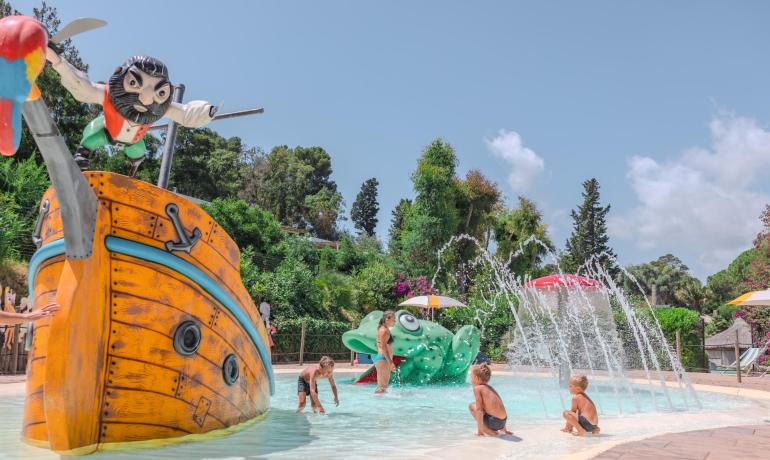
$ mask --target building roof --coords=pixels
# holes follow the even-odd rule
[[[736,318],[732,326],[723,331],[705,339],[705,348],[734,348],[736,340],[736,329],[738,332],[738,338],[739,346],[744,348],[752,346],[751,326],[741,318]]]

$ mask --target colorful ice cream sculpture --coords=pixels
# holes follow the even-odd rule
[[[22,105],[25,101],[40,98],[40,93],[34,81],[42,71],[46,62],[45,53],[47,45],[47,31],[37,20],[23,16],[8,16],[0,20],[0,153],[7,156],[13,155],[19,147],[21,136]]]

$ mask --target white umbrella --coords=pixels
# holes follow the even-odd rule
[[[431,318],[433,318],[433,311],[437,309],[453,307],[465,307],[466,305],[459,301],[450,297],[434,295],[429,295],[427,296],[419,296],[411,298],[399,304],[399,306],[411,306],[431,309]]]
[[[748,292],[729,302],[729,304],[733,305],[744,306],[770,306],[770,288],[765,290]]]

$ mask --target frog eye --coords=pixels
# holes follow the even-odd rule
[[[408,331],[412,332],[416,332],[420,329],[420,325],[417,319],[412,315],[408,313],[405,313],[399,316],[399,321],[400,325]]]

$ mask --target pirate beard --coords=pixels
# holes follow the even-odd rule
[[[122,72],[116,73],[111,76],[109,80],[109,97],[116,110],[127,120],[143,125],[151,124],[164,116],[171,103],[171,96],[163,104],[153,103],[149,105],[142,104],[139,100],[139,94],[126,91],[123,86],[123,81],[128,69],[127,68]],[[134,105],[145,107],[148,111],[142,112],[135,109]]]

